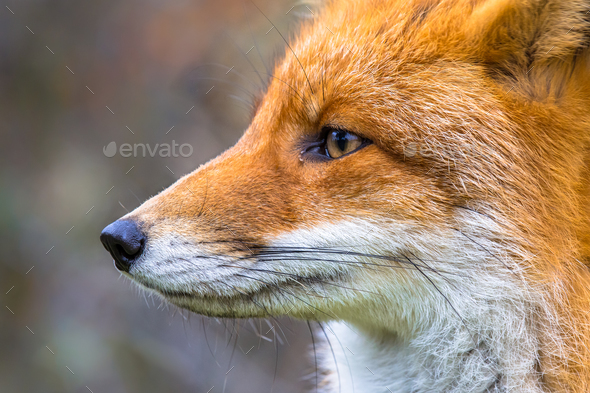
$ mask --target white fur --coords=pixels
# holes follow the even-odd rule
[[[211,259],[209,254],[198,245],[171,232],[170,236],[153,241],[149,241],[140,259],[131,268],[129,273],[135,279],[143,284],[173,291],[187,291],[202,294],[208,293],[207,285],[226,279],[236,273],[234,269],[221,267],[220,265],[231,260],[221,257]],[[202,284],[197,287],[196,283]]]
[[[518,254],[522,260],[532,257],[522,250],[508,249],[497,224],[481,215],[468,211],[457,211],[457,228],[425,228],[416,223],[384,222],[357,219],[294,231],[269,240],[271,246],[351,251],[336,253],[311,252],[303,254],[287,251],[280,259],[240,260],[208,254],[199,244],[170,234],[156,241],[148,242],[144,255],[129,273],[134,279],[152,288],[191,292],[194,299],[168,298],[175,303],[198,312],[237,310],[250,315],[261,307],[272,314],[289,314],[297,317],[332,322],[325,330],[326,342],[318,350],[318,357],[328,380],[326,392],[358,393],[379,392],[496,392],[505,391],[530,393],[543,391],[536,370],[540,337],[534,336],[540,324],[550,333],[554,328],[552,314],[538,291],[525,282],[522,269],[507,256]],[[310,277],[332,277],[333,282],[292,285],[296,281],[289,274]],[[273,293],[256,293],[264,286],[263,281],[286,289]],[[254,294],[255,304],[243,299],[243,293]],[[218,302],[200,299],[205,295],[221,298]],[[555,354],[559,355],[560,345],[555,334]],[[238,278],[238,272],[257,279]],[[403,256],[410,258],[418,267],[407,263]],[[358,254],[380,255],[385,258],[370,257]],[[284,274],[268,274],[265,269]],[[398,258],[398,262],[384,257]]]

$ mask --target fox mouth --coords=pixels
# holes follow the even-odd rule
[[[348,276],[342,273],[302,276],[290,273],[284,273],[285,279],[274,282],[268,282],[265,278],[255,277],[251,273],[257,273],[261,269],[245,269],[244,274],[236,274],[227,278],[234,281],[243,280],[258,282],[255,287],[245,288],[224,282],[198,283],[193,284],[207,287],[209,293],[199,293],[189,290],[167,288],[162,284],[132,277],[133,280],[142,286],[159,294],[168,302],[174,305],[202,315],[214,317],[246,318],[275,316],[287,314],[297,304],[307,309],[318,317],[331,316],[312,305],[319,299],[328,299],[328,291],[330,287],[347,288]],[[265,306],[269,299],[278,300],[278,304],[274,304],[271,310]],[[234,293],[220,293],[218,287],[224,287]]]
[[[160,294],[168,299],[177,298],[193,298],[217,300],[220,299],[229,300],[239,298],[251,297],[285,291],[298,290],[302,290],[311,296],[321,296],[317,288],[321,286],[332,285],[341,286],[336,282],[345,282],[345,274],[325,274],[314,276],[301,276],[289,273],[283,273],[291,278],[290,280],[284,280],[274,283],[267,282],[260,278],[251,276],[244,274],[237,274],[230,278],[242,278],[246,280],[252,280],[261,283],[256,289],[240,289],[232,285],[220,282],[223,285],[227,285],[237,292],[234,296],[216,293],[206,294],[198,294],[193,291],[169,289],[157,284],[137,280],[134,276],[133,280],[143,286]],[[204,285],[211,287],[217,283],[195,283],[198,285]],[[256,268],[248,271],[257,272]]]

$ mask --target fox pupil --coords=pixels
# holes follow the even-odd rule
[[[338,147],[341,151],[345,151],[347,143],[347,133],[343,131],[337,131],[335,137]]]

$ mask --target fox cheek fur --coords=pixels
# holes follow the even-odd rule
[[[248,130],[236,145],[103,230],[101,239],[123,273],[172,303],[204,315],[245,318],[285,315],[327,323],[343,346],[326,344],[319,355],[325,392],[523,392],[586,392],[590,390],[590,115],[590,0],[410,0],[333,0],[322,6],[314,19],[304,23],[298,38],[288,45]]]

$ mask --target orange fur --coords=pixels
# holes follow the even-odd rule
[[[232,246],[234,240],[248,244],[265,244],[278,235],[297,229],[357,217],[419,222],[425,227],[453,227],[457,205],[467,207],[493,218],[503,228],[503,238],[495,240],[514,252],[509,257],[522,267],[525,280],[544,292],[556,312],[563,349],[557,348],[554,337],[538,331],[541,343],[539,369],[543,386],[550,392],[587,392],[590,388],[590,166],[590,33],[590,1],[490,0],[380,0],[366,1],[342,0],[329,2],[312,21],[306,22],[283,59],[276,65],[273,78],[248,130],[235,146],[145,203],[128,217],[141,221],[151,237],[158,238],[172,231],[207,245],[209,252],[241,256],[251,251]],[[301,158],[301,139],[319,132],[325,124],[337,125],[374,142],[344,159],[316,163]],[[407,149],[411,143],[430,152],[408,156]]]

